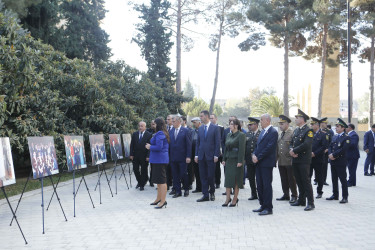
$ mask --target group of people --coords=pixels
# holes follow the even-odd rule
[[[39,178],[46,176],[52,175],[55,171],[58,171],[58,167],[55,149],[53,143],[51,142],[45,142],[47,143],[41,142],[36,142],[30,144],[29,148],[31,156],[31,160],[33,173],[33,177],[34,179]]]
[[[245,177],[249,179],[251,191],[251,196],[248,200],[259,200],[260,208],[252,210],[260,215],[268,215],[273,213],[272,196],[273,192],[272,188],[273,168],[278,167],[282,184],[283,196],[276,199],[280,201],[289,201],[291,206],[305,206],[304,211],[312,211],[315,207],[311,179],[315,171],[315,178],[314,182],[317,186],[317,194],[316,199],[322,198],[323,187],[326,183],[327,167],[330,161],[333,190],[333,194],[326,200],[339,200],[338,179],[342,187],[342,197],[340,204],[348,203],[348,186],[356,186],[355,175],[359,156],[358,145],[358,136],[355,132],[354,124],[347,124],[339,117],[336,124],[336,135],[328,127],[327,118],[320,119],[311,117],[310,127],[307,123],[310,118],[300,109],[295,118],[296,127],[293,131],[290,125],[291,119],[283,114],[279,116],[279,129],[274,128],[271,123],[271,116],[267,114],[262,115],[260,119],[253,117],[248,118],[248,131],[244,130],[241,122],[234,115],[229,118],[229,128],[225,129],[216,124],[217,117],[207,111],[201,111],[200,116],[192,119],[192,128],[186,127],[186,119],[178,115],[169,115],[165,122],[163,118],[158,118],[151,122],[151,128],[147,130],[145,122],[139,122],[138,132],[133,133],[130,148],[130,158],[133,162],[134,172],[141,191],[149,179],[150,185],[157,184],[157,197],[151,204],[158,208],[162,208],[167,205],[166,196],[168,189],[172,187],[170,194],[174,199],[182,196],[187,197],[195,179],[197,188],[192,193],[203,193],[196,202],[215,201],[215,189],[220,187],[221,172],[220,165],[224,166],[226,198],[222,206],[235,207],[239,202],[238,196],[239,190],[244,187]],[[372,139],[371,157],[375,157],[375,126],[373,126]],[[147,170],[149,162],[151,166],[150,179]],[[349,180],[347,181],[346,171],[347,165],[349,170]],[[373,162],[370,166],[371,175],[374,171]]]
[[[77,139],[65,139],[65,146],[67,161],[67,163],[69,171],[71,171],[74,169],[79,169],[83,166],[84,168],[86,165],[85,155],[83,141],[81,141]]]

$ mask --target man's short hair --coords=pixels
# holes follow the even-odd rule
[[[216,114],[212,113],[211,115],[213,115],[217,120],[217,118]]]
[[[205,110],[204,110],[200,112],[204,114],[204,115],[209,117],[210,115],[209,111]]]
[[[331,129],[332,128],[330,124],[329,125],[328,123],[327,128]]]
[[[355,125],[351,123],[349,123],[348,126],[349,127],[353,130],[355,130]]]
[[[185,123],[187,120],[188,119],[184,116],[181,116],[182,119]]]

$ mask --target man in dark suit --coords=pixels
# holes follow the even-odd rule
[[[193,125],[193,128],[191,132],[192,144],[192,158],[195,158],[196,145],[198,138],[198,129],[201,125],[201,121],[199,117],[194,117],[191,121]],[[196,189],[191,192],[193,193],[200,193],[202,192],[200,176],[199,171],[199,165],[195,161],[191,161],[192,168],[193,170],[193,174],[195,177],[196,185]]]
[[[146,131],[146,123],[142,121],[138,125],[138,131],[133,133],[130,146],[130,160],[132,160],[133,165],[133,169],[136,179],[138,183],[136,187],[137,188],[139,187],[142,192],[147,181],[147,169],[148,165],[149,151],[145,147],[146,143],[149,143],[152,136],[149,132]]]
[[[191,160],[191,152],[192,148],[191,135],[190,131],[186,128],[181,126],[182,120],[180,116],[176,115],[172,117],[173,128],[169,131],[170,137],[169,153],[169,157],[173,178],[173,186],[175,190],[174,198],[182,196],[181,189],[181,183],[185,191],[183,196],[186,197],[189,195],[189,188],[187,168],[187,164],[189,164]]]
[[[371,127],[371,130],[367,131],[364,136],[364,144],[363,148],[367,155],[364,166],[364,174],[365,176],[369,176],[374,175],[375,152],[375,139],[374,141],[375,135],[375,125],[374,123]],[[370,173],[368,173],[368,171],[370,168]]]
[[[219,157],[219,161],[217,163],[216,161],[215,172],[215,180],[216,188],[220,188],[221,180],[221,167],[220,167],[222,160],[222,153]],[[217,125],[220,131],[220,137],[221,139],[224,133],[224,127],[220,125],[217,124],[217,118],[216,114],[210,114],[210,122],[213,124]]]
[[[317,194],[316,198],[318,199],[322,197],[323,191],[322,192],[324,182],[323,177],[323,168],[324,154],[326,149],[328,149],[328,135],[320,129],[320,120],[311,116],[312,120],[310,124],[314,134],[312,146],[311,160],[310,171],[310,179],[315,171],[315,178],[318,185],[317,188]]]
[[[202,187],[203,196],[196,202],[210,201],[208,200],[215,201],[215,165],[220,155],[220,132],[218,126],[211,123],[209,119],[209,112],[205,110],[200,113],[200,118],[203,124],[198,130],[198,136],[196,148],[195,159],[196,164],[199,162],[199,169]]]
[[[328,144],[329,146],[331,142],[334,135],[334,132],[330,129],[330,125],[328,125],[328,118],[325,117],[325,118],[320,119],[320,127],[322,131],[326,133],[326,135],[328,135]],[[323,166],[322,170],[323,180],[323,185],[327,185],[328,187],[328,183],[326,181],[327,177],[328,165],[328,147],[325,151],[323,158]],[[316,183],[317,185],[317,182]]]
[[[298,113],[295,117],[295,122],[298,127],[294,131],[292,139],[290,146],[290,154],[293,158],[292,163],[293,171],[297,184],[299,191],[299,196],[297,201],[291,204],[291,206],[306,206],[306,199],[307,197],[308,203],[304,210],[309,212],[315,208],[314,201],[313,192],[311,183],[311,179],[309,177],[310,168],[312,153],[313,131],[308,127],[306,123],[309,118],[304,112],[298,109]]]
[[[331,172],[333,191],[333,195],[325,200],[338,200],[339,196],[338,185],[338,180],[340,180],[342,187],[342,200],[339,202],[342,204],[348,203],[348,191],[346,171],[347,159],[347,151],[349,147],[350,143],[350,138],[345,134],[345,130],[348,126],[342,119],[338,118],[336,125],[336,129],[337,135],[335,135],[329,147],[329,151],[328,152],[331,165]]]
[[[257,164],[256,169],[256,179],[258,191],[258,197],[261,207],[252,211],[254,212],[259,212],[259,215],[269,215],[273,213],[272,196],[272,178],[273,168],[276,167],[277,146],[278,134],[277,130],[271,125],[271,116],[268,114],[263,114],[260,121],[262,129],[257,141],[257,146],[252,155],[252,160],[254,164]]]
[[[170,164],[168,164],[166,169],[167,181],[167,187],[168,191],[171,185],[172,187],[172,191],[168,194],[173,195],[175,194],[175,191],[172,185],[173,185],[172,178],[172,173]],[[166,121],[166,127],[169,133],[172,128],[173,128],[172,119],[173,115],[171,114],[167,116]]]
[[[349,187],[356,186],[356,173],[358,162],[360,155],[358,147],[359,138],[358,134],[353,130],[355,130],[355,126],[354,125],[350,123],[346,129],[346,133],[347,133],[350,139],[350,143],[347,154],[347,165],[349,173],[348,186]]]

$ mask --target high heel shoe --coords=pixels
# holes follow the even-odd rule
[[[238,206],[238,202],[239,200],[237,197],[237,200],[235,204],[231,203],[229,206],[229,207],[233,207]]]
[[[166,200],[162,206],[157,206],[153,207],[156,209],[160,209],[164,207],[164,205],[166,209],[167,205],[167,202]]]
[[[232,200],[231,197],[228,202],[223,204],[222,203],[222,207],[227,207],[228,205]]]
[[[156,205],[162,200],[159,200],[159,201],[151,203],[149,204],[152,205]]]

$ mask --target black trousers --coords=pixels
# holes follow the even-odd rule
[[[148,163],[145,159],[135,158],[134,157],[132,164],[133,162],[133,170],[137,181],[139,186],[142,187],[144,187],[147,182],[148,176],[148,172],[147,174],[148,168]]]
[[[313,192],[311,182],[311,180],[309,176],[310,170],[310,164],[298,163],[293,163],[292,165],[293,169],[293,173],[295,177],[297,185],[299,190],[299,194],[298,201],[301,205],[305,205],[306,203],[306,197],[308,201],[308,204],[313,205],[314,203]]]
[[[170,188],[168,187],[173,186],[172,179],[173,178],[172,173],[171,166],[169,163],[166,168],[167,182],[167,187]]]
[[[315,172],[315,180],[317,183],[317,193],[319,194],[323,194],[323,190],[322,192],[324,182],[323,177],[323,162],[321,161],[312,160],[310,168],[310,179],[312,178],[313,172],[314,170]]]
[[[331,164],[332,186],[333,184],[333,194],[335,198],[339,198],[338,181],[339,180],[340,180],[342,188],[342,197],[346,199],[348,198],[348,189],[347,182],[346,177],[347,179],[346,166],[344,165],[339,165]]]
[[[293,169],[291,165],[289,166],[280,166],[281,165],[278,166],[280,175],[282,188],[284,196],[286,197],[290,197],[289,190],[289,188],[291,192],[291,196],[297,198],[298,196],[296,182],[293,172]]]
[[[328,164],[328,152],[324,154],[323,158],[323,162],[322,173],[323,183],[326,183],[327,178]]]
[[[256,165],[252,164],[247,164],[247,178],[249,179],[250,189],[251,187],[251,192],[252,196],[257,197],[256,179]]]
[[[187,167],[188,177],[188,185],[191,186],[194,181],[194,167],[193,165],[194,159],[193,157],[190,163],[189,163]]]
[[[273,207],[272,203],[272,199],[273,191],[272,186],[273,174],[272,176],[273,171],[273,167],[259,167],[259,165],[256,169],[256,178],[258,190],[258,196],[259,202],[261,206],[263,209],[267,209],[268,211],[272,211]]]
[[[153,169],[153,164],[150,164],[150,176],[149,181],[150,185],[154,183],[152,181]]]
[[[201,191],[202,191],[201,181],[200,177],[199,168],[199,164],[194,161],[192,162],[193,168],[193,169],[195,177],[196,186],[196,190]]]
[[[220,155],[218,162],[216,162],[215,171],[215,183],[216,185],[220,185],[221,181],[221,169],[220,165],[221,165],[222,158]]]

